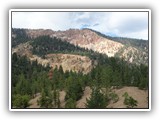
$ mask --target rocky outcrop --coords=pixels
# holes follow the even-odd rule
[[[88,29],[78,30],[80,29],[71,29],[64,31],[58,31],[46,30],[40,29],[36,30],[32,29],[28,29],[27,28],[26,33],[29,37],[34,38],[41,36],[48,35],[51,37],[56,37],[68,42],[72,44],[77,45],[80,47],[81,47],[93,50],[94,51],[96,51],[100,53],[103,53],[109,56],[109,57],[113,57],[123,46],[123,44],[116,42],[100,36],[96,33]]]
[[[57,37],[62,39],[63,40],[67,41],[72,44],[77,45],[80,47],[81,47],[93,50],[94,51],[108,55],[109,57],[113,57],[114,56],[116,52],[118,52],[121,47],[123,47],[123,44],[116,42],[100,36],[96,34],[96,33],[92,31],[87,29],[81,30],[73,29],[68,30],[63,32],[62,31],[56,32],[50,36],[53,37]]]

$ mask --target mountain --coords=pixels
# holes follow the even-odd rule
[[[36,108],[36,105],[41,108],[92,108],[124,108],[129,107],[131,108],[136,107],[147,108],[149,103],[147,100],[148,96],[147,92],[149,88],[148,57],[148,45],[147,41],[140,41],[128,38],[111,37],[89,29],[84,29],[80,30],[76,29],[71,29],[64,31],[58,31],[38,29],[12,29],[12,37],[11,41],[12,45],[11,74],[11,94],[11,104],[12,108],[24,108],[31,107]],[[140,93],[138,94],[134,95],[131,93]],[[33,102],[29,102],[30,99]]]
[[[25,42],[29,40],[34,39],[41,36],[45,36],[47,35],[51,37],[52,38],[58,38],[62,41],[66,41],[75,46],[79,46],[80,48],[84,48],[90,50],[100,53],[105,54],[109,57],[117,57],[122,58],[127,61],[131,63],[142,64],[148,64],[148,41],[144,40],[133,39],[131,38],[115,37],[107,36],[99,32],[89,29],[81,29],[83,30],[75,29],[71,29],[64,31],[54,31],[47,29],[48,30],[40,29],[13,29],[12,36],[14,44],[15,43],[14,39],[20,37],[17,35],[24,35],[26,39],[25,39],[24,43]],[[19,42],[16,43],[19,44]]]

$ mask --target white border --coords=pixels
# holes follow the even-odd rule
[[[150,111],[151,109],[151,10],[149,9],[10,9],[9,12],[9,110],[12,111]],[[11,106],[11,22],[12,22],[11,18],[12,11],[20,12],[23,11],[30,12],[28,11],[39,12],[43,11],[45,12],[50,11],[57,12],[62,11],[66,12],[77,11],[75,12],[82,11],[86,12],[84,11],[90,12],[94,11],[103,12],[111,12],[109,11],[115,12],[119,11],[124,12],[130,12],[134,11],[134,12],[138,11],[147,12],[149,13],[148,19],[149,21],[148,25],[149,29],[149,47],[149,108],[147,109],[116,109],[12,109]]]
[[[149,14],[148,18],[149,16],[148,20],[149,18],[149,24],[148,22],[149,26],[148,24],[149,30],[148,28],[149,32],[149,39],[148,37],[149,43],[149,110],[151,110],[151,78],[152,80],[151,73],[151,67],[152,69],[151,62],[151,57],[152,59],[151,50],[151,38],[152,40],[151,33],[151,10],[148,10]]]
[[[53,12],[60,11],[68,12],[71,11],[72,12],[77,11],[75,12],[81,11],[85,11],[83,12],[87,11],[91,12],[92,11],[96,12],[97,11],[103,12],[104,11],[105,12],[114,11],[112,12],[123,11],[121,12],[126,11],[127,12],[128,11],[132,12],[131,11],[137,12],[135,11],[143,11],[141,12],[145,11],[143,12],[147,11],[151,12],[151,10],[149,9],[11,9],[8,11],[12,12],[10,11],[18,11],[16,12],[23,11],[27,11],[25,12],[29,11],[27,12],[32,11],[36,11],[34,12],[41,11],[46,11],[44,12],[53,11]]]
[[[11,21],[12,23],[11,18],[11,11],[9,11],[9,108],[11,111]]]

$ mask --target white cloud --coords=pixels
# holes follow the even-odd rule
[[[120,36],[132,38],[137,38],[141,39],[148,40],[148,30],[146,29],[143,30],[135,32],[130,32],[129,34],[127,33],[121,33]]]
[[[104,34],[109,33],[112,35],[127,37],[130,37],[143,39],[147,39],[148,35],[148,16],[147,12],[13,12],[12,17],[12,27],[15,28],[32,28],[36,29],[41,28],[46,29],[61,30],[65,30],[71,28],[76,28],[81,29],[79,28],[87,27],[98,31],[104,33]]]
[[[110,17],[108,23],[109,28],[111,31],[112,29],[114,33],[115,32],[119,35],[130,34],[134,33],[138,33],[139,31],[139,35],[142,31],[147,31],[148,29],[148,17],[147,12],[143,13],[145,12],[125,12],[121,13],[113,13]]]
[[[36,29],[41,28],[45,29],[62,30],[68,29],[68,26],[69,28],[71,24],[69,19],[68,16],[70,15],[63,12],[58,13],[60,12],[51,13],[53,12],[13,12],[12,19],[13,17],[12,22],[12,27],[15,28],[32,28]]]

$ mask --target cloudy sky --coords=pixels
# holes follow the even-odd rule
[[[143,39],[147,40],[148,38],[148,13],[146,12],[12,12],[12,27],[15,28],[28,28],[37,29],[41,28],[44,29],[61,30],[66,30],[72,28],[80,29],[84,28],[88,28],[93,29],[107,35],[113,36],[117,36],[135,38]]]

